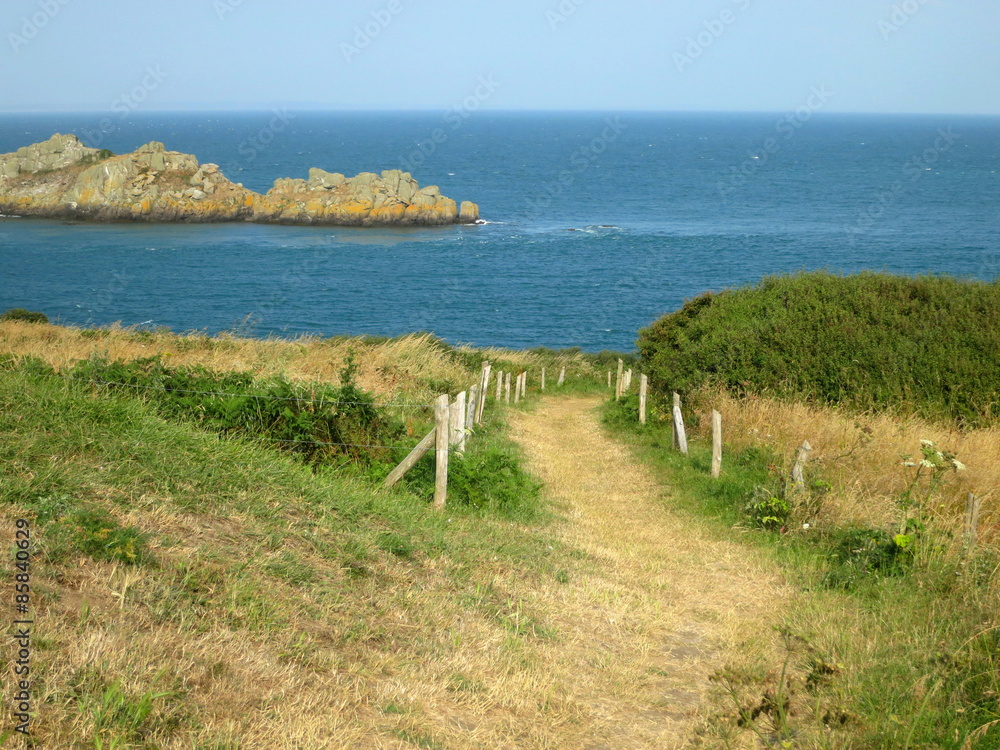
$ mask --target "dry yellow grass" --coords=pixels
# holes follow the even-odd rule
[[[374,343],[358,338],[323,339],[312,337],[253,339],[224,334],[214,337],[197,334],[150,333],[114,326],[93,333],[83,329],[0,320],[0,355],[6,354],[35,356],[61,370],[95,354],[128,361],[161,354],[170,365],[200,365],[214,371],[250,371],[261,377],[281,375],[292,380],[338,383],[340,372],[350,351],[354,352],[358,368],[357,385],[382,400],[428,399],[432,395],[427,389],[427,382],[463,384],[475,378],[455,357],[440,346],[431,334],[416,334]],[[495,348],[455,347],[458,354],[473,354],[533,371],[533,377],[538,377],[544,358],[536,353]],[[563,354],[555,360],[571,374],[591,373],[592,368],[581,355]]]
[[[253,339],[222,335],[214,338],[198,334],[144,333],[118,326],[100,330],[97,337],[80,329],[0,320],[0,354],[31,355],[42,359],[58,369],[68,368],[75,362],[97,354],[126,361],[162,354],[171,365],[201,365],[213,371],[250,371],[261,377],[282,375],[291,379],[337,383],[349,350],[354,350],[359,367],[358,383],[364,389],[380,397],[415,395],[421,390],[420,384],[428,379],[461,382],[468,377],[462,368],[426,334],[412,335],[376,344],[367,344],[361,339],[342,339],[328,340],[305,336],[292,339]]]
[[[705,701],[710,675],[730,661],[769,661],[773,646],[769,627],[779,622],[789,593],[768,564],[744,547],[715,538],[691,522],[671,513],[661,499],[665,491],[625,448],[604,434],[595,413],[599,398],[547,400],[535,413],[513,415],[513,434],[525,449],[529,465],[545,483],[547,493],[567,517],[561,533],[566,542],[585,551],[595,563],[587,575],[559,589],[536,592],[566,634],[544,671],[573,686],[571,693],[596,731],[592,748],[670,748],[683,746],[711,706]]]
[[[903,467],[903,455],[920,457],[921,439],[932,440],[939,449],[955,452],[967,470],[948,474],[947,481],[927,512],[942,526],[958,532],[963,521],[968,491],[982,497],[980,537],[984,543],[1000,543],[1000,510],[997,506],[997,489],[1000,485],[1000,428],[961,431],[954,427],[885,413],[858,415],[830,408],[757,397],[735,398],[723,392],[700,393],[696,400],[707,407],[700,420],[702,437],[707,439],[710,426],[708,408],[716,408],[723,414],[725,442],[732,447],[767,446],[786,459],[785,470],[790,466],[797,448],[807,439],[811,445],[810,467],[813,473],[831,483],[834,489],[824,504],[818,520],[824,523],[874,525],[890,528],[899,521],[898,496],[907,488],[913,469]]]

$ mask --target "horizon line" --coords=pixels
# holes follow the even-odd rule
[[[277,110],[287,110],[310,114],[440,114],[442,108],[346,108],[318,107],[314,105],[279,105],[248,108],[153,108],[130,114],[144,115],[149,114],[249,114],[271,113]],[[480,114],[602,114],[681,115],[783,115],[790,110],[656,109],[640,109],[616,108],[590,109],[497,108],[479,110]],[[813,112],[814,117],[840,116],[895,117],[972,117],[995,118],[1000,117],[1000,112],[932,112],[904,111],[892,112],[860,110]],[[109,109],[42,109],[8,110],[0,109],[0,116],[39,115],[97,115],[111,117]]]

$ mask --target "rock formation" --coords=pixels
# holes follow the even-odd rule
[[[474,223],[480,218],[477,204],[463,201],[460,208],[434,186],[420,188],[409,173],[392,170],[349,177],[311,168],[308,179],[278,179],[264,196],[227,179],[216,164],[200,164],[194,156],[165,150],[164,144],[154,141],[122,157],[84,146],[74,135],[55,135],[48,141],[19,149],[16,153],[0,155],[0,214],[107,221],[175,221],[198,222],[248,221],[272,223],[366,226]]]

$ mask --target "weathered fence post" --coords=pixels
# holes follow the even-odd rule
[[[546,388],[546,369],[547,368],[543,367],[541,373],[541,378],[540,389],[543,393]]]
[[[626,393],[630,391],[631,382],[632,378],[632,369],[628,369],[625,375],[624,392]]]
[[[510,403],[510,393],[511,379],[511,375],[508,371],[505,375],[505,403],[508,404]]]
[[[678,436],[676,422],[672,420],[672,448],[676,450],[678,443]],[[681,406],[681,400],[678,392],[673,392],[673,411],[679,410]]]
[[[383,484],[385,488],[391,487],[397,483],[424,455],[426,455],[435,444],[437,429],[432,429],[396,468],[388,475]]]
[[[520,374],[515,378],[514,387],[514,401],[515,405],[519,403],[520,398],[521,380],[521,376]]]
[[[467,415],[466,410],[466,402],[467,392],[461,392],[450,406],[450,412],[449,435],[451,446],[456,446],[459,452],[464,452],[465,435],[465,431],[464,427]]]
[[[684,455],[688,455],[688,446],[686,438],[686,434],[679,397],[679,395],[675,400],[673,411],[674,431],[676,435],[679,449]]]
[[[562,367],[558,381],[556,385],[560,387],[564,384],[566,368]]]
[[[967,496],[967,503],[965,520],[964,539],[964,547],[967,552],[971,552],[977,543],[978,531],[978,524],[981,500],[970,491]]]
[[[521,375],[521,393],[522,399],[526,398],[527,378],[528,373],[525,370]]]
[[[716,410],[712,410],[712,465],[711,474],[713,478],[719,478],[721,473],[722,457],[722,419],[721,414]]]
[[[608,388],[611,388],[612,384],[611,379],[611,371],[607,371],[607,384]]]
[[[647,409],[647,401],[648,379],[646,375],[642,374],[640,377],[640,409],[639,416],[640,424],[645,425],[647,421],[646,411]]]
[[[449,448],[449,400],[446,394],[439,397],[435,403],[435,423],[436,427],[435,448],[436,469],[435,478],[434,507],[440,509],[445,507],[447,494],[448,460]]]
[[[472,431],[475,421],[475,413],[477,401],[477,385],[473,384],[470,388],[466,410],[465,429],[467,434]],[[463,437],[463,450],[465,444]]]
[[[808,441],[805,440],[799,450],[792,470],[791,479],[796,489],[801,490],[805,490],[804,468],[812,448]]]
[[[623,364],[623,359],[618,359],[618,364],[615,391],[615,400],[618,401],[621,397],[623,389],[623,379],[624,375]]]
[[[486,399],[492,368],[491,364],[487,361],[483,365],[477,399],[475,415],[475,423],[481,423],[485,408]]]
[[[502,398],[503,375],[504,375],[503,371],[498,371],[497,377],[496,392],[496,400],[498,401]]]

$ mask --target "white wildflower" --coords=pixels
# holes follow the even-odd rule
[[[966,469],[966,466],[961,462],[956,459],[952,459],[951,463],[956,471],[962,471]]]
[[[903,461],[902,465],[905,467],[914,467],[918,465],[914,462],[910,461]]]
[[[926,468],[935,468],[935,463],[926,459],[920,460],[920,466]]]
[[[944,456],[942,452],[940,451],[936,451],[936,456],[939,461],[943,461],[944,460]]]
[[[934,442],[930,440],[925,439],[921,439],[921,444],[926,447],[934,447]]]

